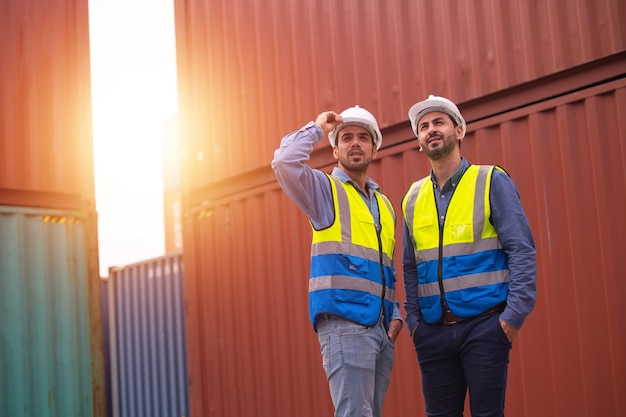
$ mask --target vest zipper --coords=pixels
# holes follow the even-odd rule
[[[445,296],[445,292],[443,282],[442,272],[443,266],[443,230],[444,232],[443,224],[439,224],[439,235],[438,268],[438,283],[440,291],[440,300],[442,311],[442,313],[450,312]],[[445,217],[444,220],[445,223]]]
[[[383,252],[381,236],[381,232],[377,226],[376,231],[378,243],[379,253],[379,263],[382,280],[381,306],[381,311],[380,316],[382,316],[383,322],[384,327],[387,328],[386,323],[385,311],[384,304],[386,292],[386,278],[384,270],[383,257]]]

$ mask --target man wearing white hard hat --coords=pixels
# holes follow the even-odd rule
[[[356,105],[338,114],[330,110],[317,115],[316,120],[282,138],[280,148],[275,151],[272,167],[283,190],[306,213],[313,231],[309,285],[309,305],[310,321],[318,336],[322,357],[336,416],[381,416],[383,400],[389,384],[394,355],[394,342],[402,326],[401,314],[395,295],[395,270],[393,266],[395,214],[389,199],[381,193],[379,187],[367,174],[368,167],[382,143],[382,136],[375,117],[368,111]],[[314,146],[327,135],[337,164],[330,175],[306,165]]]
[[[429,158],[431,165],[430,175],[413,183],[401,202],[404,221],[403,258],[406,322],[415,347],[422,376],[422,387],[428,416],[462,417],[466,396],[469,390],[471,415],[475,417],[490,417],[503,416],[509,355],[512,343],[527,316],[534,308],[536,293],[536,254],[533,236],[516,187],[506,172],[501,167],[472,165],[461,156],[460,147],[466,133],[466,123],[457,106],[446,98],[431,95],[411,107],[408,113],[419,147]]]

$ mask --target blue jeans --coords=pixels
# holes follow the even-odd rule
[[[389,339],[382,321],[369,328],[338,317],[320,319],[316,324],[323,362],[335,411],[335,417],[381,417],[383,400],[389,384],[394,355],[394,343]]]
[[[466,393],[469,388],[471,416],[476,417],[503,417],[509,355],[511,346],[499,322],[499,312],[449,326],[421,323],[414,332],[413,339],[422,375],[422,386],[426,407],[426,414],[430,417],[462,417]]]

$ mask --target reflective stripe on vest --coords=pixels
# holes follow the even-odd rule
[[[320,230],[313,229],[313,241],[311,249],[311,277],[309,285],[309,294],[311,321],[315,325],[315,314],[326,313],[336,314],[359,323],[367,325],[374,324],[378,318],[380,307],[380,300],[383,290],[378,242],[374,218],[362,197],[352,184],[345,184],[335,177],[329,176],[334,202],[335,220],[330,227]],[[395,216],[392,205],[387,198],[378,192],[374,192],[380,215],[382,252],[382,262],[385,275],[385,314],[387,321],[393,311],[393,302],[395,298],[395,278],[393,274],[393,263]]]
[[[432,180],[427,177],[413,184],[404,199],[402,205],[404,216],[415,244],[414,250],[419,279],[418,292],[418,300],[424,317],[427,322],[436,322],[441,318],[440,293],[438,270],[439,262],[443,262],[443,286],[448,307],[459,317],[471,317],[505,300],[509,279],[507,263],[495,229],[489,220],[490,214],[489,192],[491,177],[494,167],[484,166],[470,166],[459,182],[450,201],[443,226],[443,241],[439,242],[439,223]],[[463,204],[470,199],[474,204]],[[438,257],[441,244],[441,261]]]

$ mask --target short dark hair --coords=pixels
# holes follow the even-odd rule
[[[459,126],[459,124],[455,119],[454,117],[449,114],[448,115],[452,122],[455,128]],[[458,140],[459,147],[460,149],[461,145],[462,140]]]

